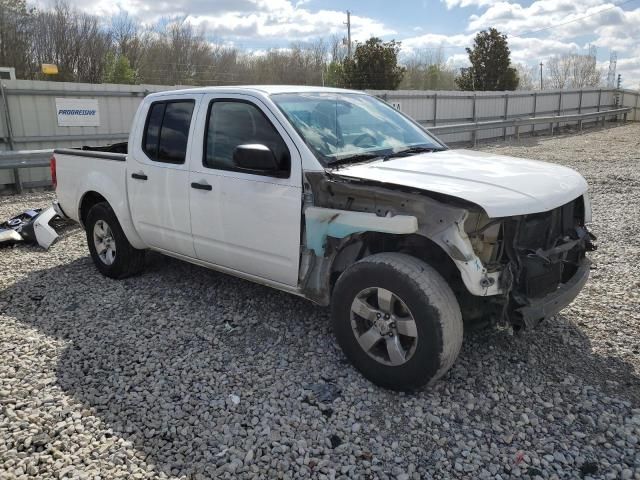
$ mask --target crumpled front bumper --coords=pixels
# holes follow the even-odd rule
[[[566,283],[560,284],[557,290],[541,298],[531,300],[528,305],[519,308],[515,310],[521,317],[527,327],[533,327],[543,319],[555,315],[574,300],[587,282],[590,273],[591,261],[585,257],[582,260],[576,272]]]

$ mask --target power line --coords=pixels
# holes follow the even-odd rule
[[[620,7],[624,5],[632,2],[637,0],[625,0],[625,1],[607,8],[598,11],[591,14],[582,16],[568,21],[546,27],[517,34],[506,34],[511,38],[516,38],[548,30],[586,19],[600,14],[613,9]]]

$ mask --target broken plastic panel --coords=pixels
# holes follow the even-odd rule
[[[57,240],[58,235],[54,228],[50,224],[53,219],[59,216],[52,206],[44,210],[40,209],[30,209],[8,220],[0,225],[0,247],[12,245],[23,242],[30,244],[37,244],[46,249],[47,249]]]

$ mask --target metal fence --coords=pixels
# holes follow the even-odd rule
[[[0,152],[4,150],[35,150],[68,147],[77,147],[88,144],[103,145],[127,139],[131,123],[141,100],[149,93],[183,87],[173,87],[150,85],[87,84],[21,80],[7,81],[0,82]],[[95,127],[65,126],[58,126],[56,110],[56,98],[70,98],[97,99],[100,116],[100,125]],[[0,190],[11,188],[19,181],[28,187],[50,183],[49,169],[45,167],[13,170],[0,169]]]
[[[622,119],[623,113],[631,120],[640,120],[640,92],[610,89],[583,89],[559,91],[525,92],[387,91],[370,91],[432,130],[446,142],[453,143],[498,138],[552,129],[569,123],[581,126],[589,122],[602,121],[605,115],[583,116],[628,107],[626,111],[607,116]],[[30,151],[34,162],[44,166],[48,149],[63,147],[76,147],[88,144],[101,145],[125,140],[138,105],[147,93],[183,87],[172,87],[153,85],[104,85],[15,80],[1,82],[0,115],[0,150]],[[26,165],[28,154],[12,155],[0,154],[0,190],[14,189],[19,183],[27,187],[44,185],[50,181],[48,168],[41,166],[33,168],[15,168],[8,162],[22,162],[14,166]],[[59,126],[56,113],[56,98],[76,99],[96,99],[100,113],[100,125],[92,127]],[[533,117],[536,121],[526,122]]]
[[[626,119],[640,121],[640,92],[630,90],[600,89],[590,89],[498,92],[417,91],[370,91],[435,132],[443,125],[509,120],[522,118],[560,116],[598,112],[624,107],[631,108]],[[480,131],[451,131],[442,135],[443,140],[452,143],[498,138],[516,134],[514,126],[510,127],[505,130],[501,127],[493,129],[484,129]],[[550,129],[549,124],[544,121],[530,126],[528,132],[521,128],[520,134]]]

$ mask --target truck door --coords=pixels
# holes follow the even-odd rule
[[[298,151],[286,132],[264,104],[255,97],[244,95],[204,96],[198,120],[200,138],[196,135],[189,182],[191,221],[195,249],[198,259],[246,274],[291,286],[297,286],[300,249],[301,194],[301,164]],[[234,160],[234,151],[238,145],[263,145],[271,150],[282,168],[279,173],[242,170]]]
[[[189,156],[194,113],[197,97],[192,95],[157,101],[150,104],[143,123],[139,119],[137,128],[144,129],[134,138],[142,138],[139,144],[129,145],[129,152],[135,160],[130,163],[127,173],[127,182],[131,213],[135,225],[144,242],[150,246],[174,253],[195,257],[195,253],[191,233],[191,221],[189,211],[189,172],[186,160]]]

